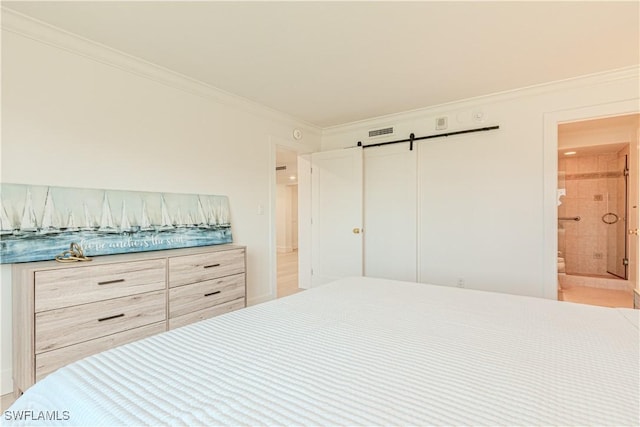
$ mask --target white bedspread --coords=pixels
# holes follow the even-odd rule
[[[32,387],[9,410],[32,410],[32,418],[46,411],[67,411],[69,420],[49,423],[67,425],[402,425],[639,425],[640,351],[637,310],[620,310],[486,292],[377,279],[351,278],[281,299],[224,315],[95,355],[57,371]],[[41,421],[27,421],[27,425],[46,425]]]

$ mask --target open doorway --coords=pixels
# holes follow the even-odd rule
[[[640,114],[626,115],[564,123],[558,126],[558,300],[613,307],[633,307],[633,291],[637,274],[636,265],[632,262],[637,256],[637,242],[627,237],[632,225],[638,223],[638,193],[637,134],[640,121]]]
[[[298,185],[297,152],[278,146],[276,150],[276,240],[277,262],[277,298],[300,292],[298,276]]]

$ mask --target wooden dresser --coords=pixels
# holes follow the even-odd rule
[[[171,329],[245,307],[246,301],[245,247],[233,245],[213,246],[95,257],[91,262],[61,263],[53,261],[13,264],[13,369],[14,393],[16,397],[33,384],[64,365],[101,351]]]

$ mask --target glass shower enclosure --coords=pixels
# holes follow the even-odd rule
[[[628,238],[627,234],[628,194],[628,147],[617,145],[608,147],[603,146],[577,150],[583,152],[574,157],[559,156],[558,181],[558,271],[565,274],[596,277],[628,279]]]

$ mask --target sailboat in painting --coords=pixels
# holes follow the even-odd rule
[[[100,224],[98,231],[104,233],[118,233],[118,230],[115,225],[113,219],[108,199],[106,192],[105,192],[103,200],[102,213]]]
[[[187,225],[184,221],[182,215],[181,210],[182,209],[178,208],[175,218],[174,222],[174,226],[177,228],[181,229],[186,227]]]
[[[198,197],[197,213],[198,217],[198,221],[197,226],[204,229],[209,228],[209,227],[206,214],[205,214],[201,199],[202,198]]]
[[[228,204],[225,204],[221,203],[220,208],[220,226],[223,228],[230,228],[230,216]]]
[[[20,223],[19,229],[19,233],[27,233],[36,232],[38,229],[36,217],[35,212],[33,206],[32,197],[30,189],[27,187],[23,212]]]
[[[163,196],[161,196],[161,224],[155,229],[158,231],[165,231],[172,230],[175,228],[172,223],[165,200]]]
[[[187,228],[192,228],[196,226],[196,223],[195,223],[191,214],[192,213],[187,212],[186,219],[185,223]]]
[[[224,204],[222,200],[216,200],[215,204],[211,205],[211,209],[212,215],[211,224],[215,226],[216,229],[226,228],[230,228],[229,220],[229,216],[228,205]]]
[[[145,201],[143,199],[142,204],[142,210],[140,224],[140,231],[150,231],[154,230],[153,226],[151,224]]]
[[[85,231],[91,231],[95,229],[95,225],[86,203],[84,201],[83,203],[84,222],[80,228],[80,230]]]
[[[14,230],[13,226],[5,209],[3,203],[2,205],[0,201],[0,235],[12,234]]]
[[[41,234],[53,234],[60,233],[60,228],[57,222],[57,218],[50,188],[48,188],[43,213],[40,230],[39,228],[38,233]]]
[[[74,232],[79,231],[79,227],[77,225],[76,227],[73,211],[69,210],[67,218],[67,222],[65,227],[62,229],[66,232]]]
[[[208,204],[209,210],[209,216],[208,225],[212,228],[217,228],[217,227],[219,223],[219,217],[218,213],[217,206],[213,204],[209,200]]]
[[[121,215],[121,219],[120,223],[119,230],[122,233],[128,233],[133,231],[133,228],[128,218],[126,211],[126,205],[124,200],[123,199],[122,206]]]

